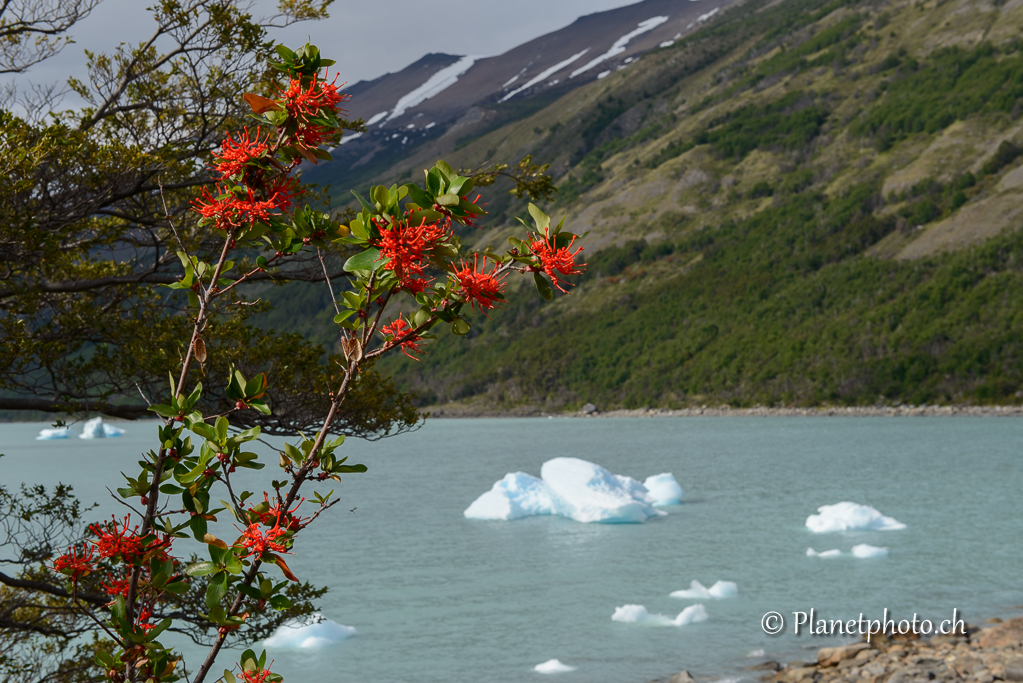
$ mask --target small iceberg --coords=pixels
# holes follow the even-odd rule
[[[766,656],[766,653],[764,649],[757,649],[749,652],[746,656],[748,658],[762,658]]]
[[[474,501],[464,512],[466,518],[485,520],[509,520],[538,515],[556,515],[584,523],[640,523],[651,517],[667,515],[654,507],[669,498],[658,498],[636,480],[627,476],[617,475],[598,465],[578,458],[560,457],[545,462],[541,468],[541,477],[537,478],[522,472],[510,473]],[[670,474],[655,477],[663,487],[671,486],[664,477],[670,477],[681,495],[681,489]]]
[[[878,547],[867,544],[860,544],[852,547],[851,551],[854,556],[858,558],[883,558],[888,557],[888,547]]]
[[[821,552],[817,552],[812,548],[808,548],[806,552],[806,556],[811,557],[831,558],[840,556],[843,553],[838,549],[834,549]]]
[[[684,599],[719,599],[733,597],[738,594],[737,584],[730,581],[717,581],[709,589],[705,587],[697,580],[692,580],[689,589],[679,590],[670,593],[670,597]]]
[[[823,533],[841,531],[866,530],[892,530],[905,529],[906,525],[890,517],[885,516],[871,506],[845,501],[832,505],[825,505],[818,508],[818,514],[810,515],[805,522],[806,527],[815,533]]]
[[[47,428],[40,431],[35,440],[49,440],[68,439],[70,436],[70,427],[62,427],[60,428]]]
[[[629,604],[616,608],[611,620],[623,623],[633,623],[657,626],[681,626],[704,621],[708,619],[708,615],[703,605],[697,604],[688,606],[673,619],[661,614],[650,614],[644,605]]]
[[[86,422],[83,426],[83,431],[78,437],[82,439],[91,439],[117,437],[123,436],[125,430],[104,423],[102,417],[96,417]]]
[[[337,623],[325,617],[320,613],[314,613],[305,617],[288,620],[278,627],[272,635],[262,643],[266,648],[296,649],[306,649],[319,648],[339,642],[357,634],[356,628]]]
[[[654,499],[655,505],[660,506],[677,505],[681,503],[684,493],[681,487],[675,478],[672,473],[664,473],[648,477],[642,484]]]
[[[570,666],[563,663],[556,659],[551,659],[534,667],[534,671],[544,674],[551,674],[575,671],[577,667]]]

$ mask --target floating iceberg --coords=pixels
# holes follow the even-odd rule
[[[648,477],[643,484],[655,501],[654,505],[663,506],[680,504],[684,494],[683,490],[675,478],[672,473],[664,473]]]
[[[762,658],[766,656],[766,653],[764,649],[757,649],[749,652],[746,656],[748,658]]]
[[[866,544],[860,544],[852,547],[851,551],[854,556],[858,558],[883,558],[888,556],[888,547],[878,547]]]
[[[890,517],[885,516],[871,506],[846,501],[831,505],[825,505],[818,508],[818,514],[810,515],[806,520],[805,524],[807,528],[816,533],[857,530],[892,530],[905,529],[906,525]]]
[[[840,550],[836,549],[829,550],[821,552],[817,552],[812,548],[808,548],[805,554],[809,557],[819,557],[826,558],[837,557],[842,554]]]
[[[709,589],[703,586],[699,581],[693,580],[689,589],[675,591],[670,593],[670,597],[684,599],[719,599],[736,596],[738,592],[736,583],[729,581],[718,581]]]
[[[268,648],[306,649],[322,647],[342,641],[357,633],[355,628],[343,625],[326,618],[320,613],[315,613],[303,618],[290,619],[276,629],[272,636],[266,639],[262,644]]]
[[[60,428],[50,428],[42,429],[36,438],[36,440],[47,440],[68,439],[70,436],[70,430],[67,426]]]
[[[124,430],[104,423],[101,417],[96,417],[86,422],[83,426],[83,431],[78,437],[82,439],[90,439],[116,437],[122,436],[125,432]]]
[[[708,620],[708,615],[702,604],[689,605],[673,619],[661,614],[650,614],[644,605],[629,604],[616,608],[611,620],[623,623],[635,623],[659,626],[681,626]]]
[[[542,465],[540,479],[521,472],[508,474],[488,491],[475,500],[463,513],[467,518],[489,520],[508,520],[537,515],[557,515],[585,523],[639,523],[651,517],[667,514],[654,508],[657,501],[643,485],[630,477],[614,474],[600,466],[582,459],[562,457],[549,460]]]
[[[577,670],[575,667],[564,664],[557,659],[552,659],[537,665],[534,667],[534,671],[544,674],[550,674],[568,672]]]

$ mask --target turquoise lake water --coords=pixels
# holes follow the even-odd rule
[[[885,607],[902,617],[950,618],[954,608],[973,622],[1019,614],[1023,604],[1023,460],[1023,421],[1012,418],[713,418],[433,420],[417,432],[373,443],[351,441],[343,447],[353,461],[366,463],[369,473],[349,476],[337,488],[343,501],[300,537],[291,566],[301,578],[332,587],[321,603],[326,617],[358,629],[358,635],[330,647],[303,651],[270,650],[275,669],[290,682],[388,683],[402,681],[458,683],[539,681],[641,683],[687,669],[698,678],[757,677],[744,668],[766,657],[786,661],[812,657],[811,650],[839,641],[802,634],[765,635],[760,626],[764,612],[815,611],[828,619],[879,618]],[[670,515],[638,525],[587,525],[549,516],[501,523],[466,520],[461,512],[505,473],[521,470],[538,476],[542,462],[556,456],[578,456],[637,479],[672,471],[686,492],[684,505],[668,508]],[[97,518],[117,510],[104,490],[118,470],[132,472],[139,452],[152,446],[153,424],[117,423],[129,431],[122,439],[34,442],[41,424],[0,424],[0,482],[72,483],[83,500],[100,502]],[[739,597],[703,601],[709,620],[680,627],[616,623],[610,618],[616,607],[635,603],[672,618],[692,602],[668,597],[695,579],[708,586],[720,579],[738,583]],[[818,506],[847,500],[869,505],[908,525],[905,530],[812,534],[803,524]],[[889,547],[889,558],[807,558],[806,548],[848,550],[858,543]],[[578,670],[546,677],[533,671],[535,665],[555,657]]]

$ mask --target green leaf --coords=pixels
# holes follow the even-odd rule
[[[164,631],[174,622],[169,618],[165,618],[155,627],[147,632],[147,639],[152,640],[159,636]]]
[[[446,162],[442,160],[438,160],[435,165],[436,168],[442,172],[446,179],[451,180],[457,177],[457,174],[451,166]]]
[[[227,593],[227,586],[228,576],[222,573],[220,576],[210,581],[206,594],[205,600],[207,608],[211,610],[216,606],[218,606]]]
[[[216,433],[219,441],[224,441],[227,437],[229,423],[225,416],[219,416],[215,422]]]
[[[176,581],[174,582],[168,583],[162,588],[166,591],[176,595],[182,595],[188,592],[190,585],[182,581]]]
[[[356,310],[346,309],[336,315],[333,320],[335,324],[339,324],[343,322],[350,317],[356,313]]]
[[[202,542],[204,537],[207,532],[207,523],[204,517],[200,515],[196,515],[189,518],[189,527],[193,534],[194,538],[198,541]]]
[[[269,600],[270,606],[277,610],[284,610],[292,607],[293,603],[285,595],[278,594],[271,597]]]
[[[349,258],[344,265],[344,269],[349,272],[358,271],[371,271],[376,270],[383,266],[384,262],[380,257],[379,249],[371,248]]]
[[[543,298],[549,301],[553,299],[553,290],[550,284],[537,272],[533,273],[535,283],[538,291]]]
[[[452,324],[452,332],[457,335],[463,336],[469,332],[471,328],[470,324],[462,318],[456,318]]]
[[[434,197],[418,186],[414,184],[408,184],[404,186],[407,190],[408,196],[414,203],[423,209],[428,210],[434,204]]]
[[[217,571],[218,567],[211,562],[207,561],[200,561],[185,567],[185,573],[190,576],[203,576],[211,574]]]
[[[534,221],[539,232],[546,232],[550,225],[550,217],[546,214],[533,203],[529,203],[528,208],[530,214]]]
[[[361,464],[357,464],[355,465],[343,465],[337,466],[334,470],[335,473],[365,473],[368,469],[365,465]]]
[[[461,200],[457,194],[446,193],[448,194],[443,194],[437,197],[437,203],[442,206],[451,207],[457,206]]]
[[[460,195],[465,195],[472,190],[474,183],[473,179],[468,177],[458,176],[452,180],[449,190],[452,194]]]
[[[163,404],[158,404],[149,406],[148,410],[154,412],[162,417],[173,417],[178,415],[178,411],[173,408],[172,406]]]
[[[441,195],[444,189],[444,181],[440,171],[436,167],[429,170],[427,174],[427,188],[434,197]]]
[[[225,668],[223,676],[224,683],[238,683],[233,673]]]
[[[509,237],[509,242],[514,248],[518,250],[520,255],[527,255],[531,253],[530,247],[523,241],[514,237]]]

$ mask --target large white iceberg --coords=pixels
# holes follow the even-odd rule
[[[305,617],[288,620],[278,627],[272,635],[262,643],[266,648],[296,649],[307,649],[323,647],[342,641],[357,633],[355,628],[337,623],[325,617],[320,613],[315,613]]]
[[[617,608],[612,616],[613,621],[624,623],[633,623],[658,626],[681,626],[708,620],[708,615],[702,603],[688,606],[673,619],[661,614],[650,614],[644,605],[628,604]]]
[[[36,438],[36,440],[47,440],[68,439],[70,435],[70,429],[67,427],[63,427],[59,428],[50,428],[42,429]]]
[[[551,674],[575,671],[576,667],[570,666],[563,663],[556,659],[552,659],[535,666],[534,671],[544,674]]]
[[[883,558],[888,556],[888,547],[878,547],[866,544],[859,544],[851,548],[851,551],[854,556],[858,558]]]
[[[883,515],[873,507],[846,501],[831,505],[825,505],[818,508],[818,514],[810,515],[806,520],[805,525],[811,531],[817,533],[857,530],[892,530],[905,529],[906,525],[892,518]]]
[[[475,500],[464,512],[466,518],[488,520],[508,520],[537,515],[557,515],[585,523],[638,523],[655,516],[667,514],[654,508],[657,501],[643,485],[630,477],[614,474],[599,465],[577,458],[559,457],[545,462],[541,468],[541,479],[521,472],[508,474],[488,491]]]
[[[719,599],[736,596],[738,592],[736,583],[729,581],[716,581],[710,589],[706,588],[698,580],[692,580],[689,589],[679,590],[670,593],[670,597],[684,599]]]
[[[125,432],[125,430],[104,423],[102,417],[96,417],[86,422],[83,426],[83,431],[78,437],[82,439],[90,439],[116,437],[122,436]]]
[[[684,494],[683,490],[675,478],[672,473],[664,473],[648,477],[643,484],[655,501],[655,505],[662,506],[680,504]]]

